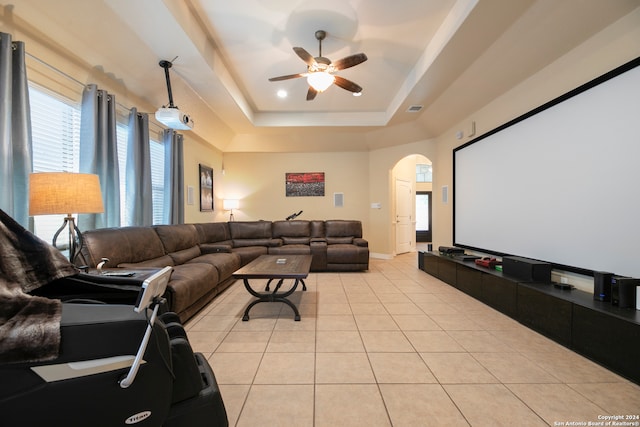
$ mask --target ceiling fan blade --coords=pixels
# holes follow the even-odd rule
[[[309,87],[306,98],[307,101],[310,101],[314,99],[318,93],[314,88],[310,87]]]
[[[307,75],[307,73],[297,73],[299,74],[286,75],[275,77],[270,78],[267,80],[272,81],[278,81],[296,78],[303,77]]]
[[[309,66],[312,66],[316,64],[316,62],[313,56],[307,52],[304,48],[298,47],[293,47],[293,49],[298,56]]]
[[[336,70],[340,70],[352,67],[361,63],[368,59],[365,53],[359,53],[357,54],[351,55],[341,59],[332,63],[333,66]]]
[[[338,86],[348,91],[356,93],[360,92],[364,89],[363,88],[357,84],[351,81],[339,76],[334,76],[335,78],[334,83]]]

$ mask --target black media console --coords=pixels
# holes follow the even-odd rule
[[[578,290],[562,290],[549,283],[524,282],[520,279],[507,276],[500,272],[481,267],[472,262],[461,261],[431,252],[418,252],[418,265],[420,269],[516,320],[526,326],[575,351],[640,385],[640,328],[640,311],[612,306],[610,302],[593,300],[593,294]]]

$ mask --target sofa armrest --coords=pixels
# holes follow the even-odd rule
[[[354,238],[353,240],[353,244],[357,246],[364,247],[368,247],[368,241],[362,238]]]

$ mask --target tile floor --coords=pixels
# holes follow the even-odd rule
[[[252,299],[240,281],[236,282],[186,325],[193,349],[205,354],[214,370],[226,405],[230,426],[246,427],[283,426],[347,427],[364,426],[532,426],[589,425],[611,415],[640,416],[640,387],[561,346],[418,269],[416,252],[387,260],[371,259],[369,271],[357,273],[312,273],[306,281],[308,291],[296,291],[292,297],[299,307],[302,319],[294,323],[291,309],[282,303],[260,303],[253,308],[248,323],[240,320],[245,307]]]

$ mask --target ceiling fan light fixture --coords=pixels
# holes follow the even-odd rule
[[[311,73],[307,76],[307,80],[310,86],[318,92],[323,92],[334,83],[335,77],[331,74],[325,71],[319,71]]]

